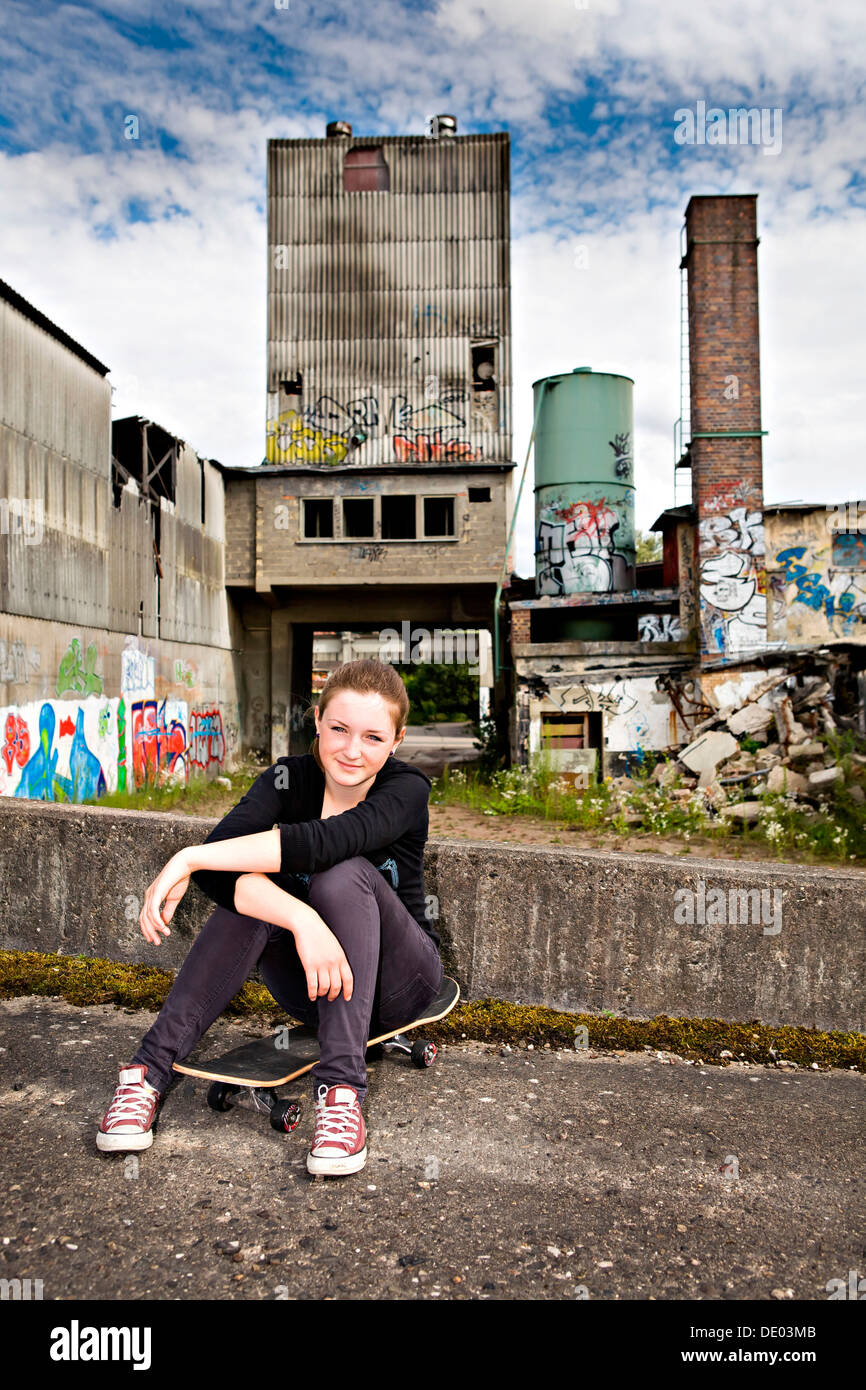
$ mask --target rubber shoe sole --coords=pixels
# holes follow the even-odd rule
[[[98,1130],[96,1141],[98,1149],[103,1152],[113,1152],[126,1150],[137,1151],[147,1149],[152,1145],[153,1139],[152,1129],[144,1132],[120,1133],[116,1131],[106,1133]]]
[[[340,1157],[336,1156],[316,1156],[311,1153],[307,1153],[306,1166],[308,1172],[315,1175],[337,1175],[350,1174],[360,1170],[366,1164],[367,1150],[366,1144],[363,1149],[357,1153]]]

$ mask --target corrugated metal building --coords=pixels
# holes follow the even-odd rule
[[[241,741],[236,669],[238,641],[224,583],[224,486],[219,466],[158,426],[137,417],[112,423],[108,368],[9,285],[0,284],[0,794],[72,799],[137,784],[161,771],[186,778],[194,767],[209,772],[231,763]]]
[[[495,134],[357,138],[339,133],[323,140],[271,140],[268,149],[268,462],[352,464],[511,461],[511,380],[509,226],[509,135]]]
[[[422,624],[425,631],[490,629],[512,505],[509,178],[509,135],[502,133],[457,136],[454,117],[437,117],[434,136],[354,137],[346,124],[334,122],[323,139],[272,140],[268,152],[268,361],[266,449],[262,468],[226,470],[226,580],[244,626],[245,705],[260,714],[271,757],[307,750],[311,733],[302,716],[311,694],[313,633],[320,629],[373,633]],[[493,704],[508,699],[503,678]]]

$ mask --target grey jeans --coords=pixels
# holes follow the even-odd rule
[[[274,1000],[292,1017],[317,1029],[321,1057],[311,1073],[314,1098],[319,1084],[350,1084],[364,1102],[367,1088],[365,1053],[369,1036],[409,1022],[429,1004],[439,991],[444,973],[438,949],[379,871],[366,859],[358,856],[310,876],[305,896],[341,943],[354,977],[352,998],[309,1000],[305,973],[289,930],[218,906],[198,934],[151,1029],[145,1035],[131,1063],[148,1065],[147,1081],[162,1092],[172,1078],[172,1062],[184,1060],[241,987],[256,964]]]

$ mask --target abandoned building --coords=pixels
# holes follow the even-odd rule
[[[438,116],[427,135],[357,138],[345,122],[333,122],[322,139],[269,141],[267,375],[261,464],[228,468],[142,415],[112,421],[108,367],[0,280],[0,794],[77,800],[158,780],[231,770],[242,753],[268,759],[309,749],[314,634],[320,663],[376,652],[385,660],[439,659],[443,634],[457,643],[444,658],[478,664],[490,711],[508,738],[511,762],[525,765],[544,747],[566,778],[587,780],[626,771],[634,759],[686,746],[720,723],[765,735],[771,707],[784,721],[819,690],[825,716],[863,728],[866,651],[866,508],[763,502],[755,196],[693,197],[686,211],[683,253],[683,406],[677,434],[674,503],[654,523],[664,547],[661,561],[636,564],[633,501],[640,478],[629,377],[580,368],[534,383],[536,576],[520,579],[507,557],[514,518],[510,327],[509,134],[459,135],[454,117]]]
[[[512,664],[511,759],[526,764],[543,747],[554,767],[575,783],[625,773],[646,754],[686,748],[695,736],[751,703],[760,707],[742,727],[766,739],[771,709],[821,687],[840,720],[866,733],[866,504],[763,503],[756,195],[693,197],[686,208],[682,262],[681,419],[676,423],[676,495],[688,478],[692,498],[661,513],[651,529],[662,533],[662,561],[635,565],[633,513],[635,477],[630,378],[579,369],[535,383],[536,574],[534,581],[513,577],[507,593]]]

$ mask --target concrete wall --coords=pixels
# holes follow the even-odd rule
[[[456,470],[391,472],[333,472],[326,475],[267,469],[246,478],[234,473],[227,478],[226,582],[264,589],[272,585],[291,585],[310,590],[348,582],[354,585],[426,585],[481,584],[493,587],[492,577],[498,572],[511,509],[511,473],[480,470],[470,475]],[[380,510],[382,496],[394,495],[453,499],[454,536],[437,539],[423,539],[423,501],[418,501],[418,539],[383,539]],[[374,505],[374,530],[369,538],[342,537],[342,498],[372,498]],[[303,499],[333,499],[334,538],[317,540],[304,537]],[[489,488],[490,501],[469,501],[469,488]]]
[[[235,765],[241,742],[240,694],[236,674],[237,657],[230,649],[144,638],[116,632],[0,613],[0,797],[66,798],[79,802],[86,797],[127,790],[168,777],[186,782],[193,772],[213,776]]]
[[[608,853],[514,847],[489,843],[430,841],[425,856],[426,889],[439,898],[443,960],[469,1000],[489,996],[577,1011],[612,1010],[627,1017],[691,1016],[865,1031],[866,879],[864,872]],[[172,923],[173,933],[159,947],[145,944],[137,920],[147,887],[174,851],[202,841],[215,822],[199,818],[0,800],[0,866],[6,891],[0,905],[0,947],[80,953],[177,969],[212,907],[192,884]],[[737,895],[752,890],[765,894],[744,904]]]
[[[768,637],[791,647],[817,645],[838,640],[866,644],[866,504],[854,502],[836,508],[818,507],[806,512],[801,509],[769,511],[765,516],[768,579],[774,600],[769,609]]]

